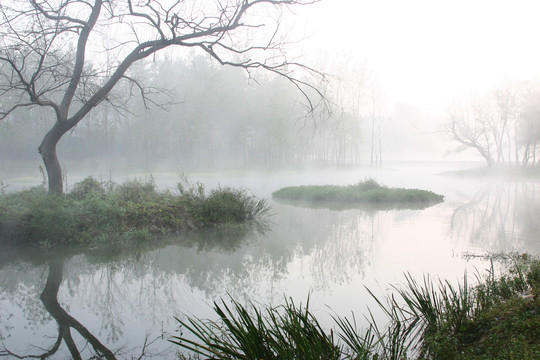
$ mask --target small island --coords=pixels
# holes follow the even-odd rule
[[[380,184],[373,179],[370,178],[353,185],[340,186],[334,185],[318,185],[287,187],[278,190],[273,193],[273,198],[279,201],[297,202],[324,205],[335,204],[356,205],[366,205],[390,207],[399,207],[416,208],[439,203],[444,200],[444,196],[435,193],[427,190],[396,188],[390,188]]]

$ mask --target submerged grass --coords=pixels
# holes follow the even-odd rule
[[[306,186],[286,187],[278,190],[272,194],[275,199],[292,200],[314,202],[332,202],[386,204],[390,203],[394,204],[415,203],[438,203],[443,201],[444,197],[433,192],[425,190],[396,188],[391,188],[381,185],[371,178],[353,185],[342,186],[330,185],[318,185]]]
[[[120,240],[147,238],[152,234],[162,234],[192,229],[206,228],[222,224],[255,224],[262,227],[270,209],[265,199],[260,199],[242,190],[228,188],[220,188],[207,192],[201,184],[191,185],[184,178],[178,185],[178,193],[167,191],[158,191],[153,179],[141,180],[134,180],[118,185],[89,177],[74,185],[69,193],[61,195],[48,194],[43,187],[37,187],[11,194],[0,193],[0,243],[11,243],[50,246],[56,244],[73,244],[90,243],[114,239]]]
[[[204,358],[213,359],[344,359],[374,360],[391,359],[399,360],[410,359],[518,359],[531,360],[540,358],[540,304],[538,297],[540,290],[540,263],[538,259],[516,257],[515,265],[508,273],[496,278],[492,267],[487,277],[475,276],[476,285],[471,286],[466,274],[461,284],[453,285],[449,281],[435,280],[426,275],[421,283],[406,274],[404,286],[394,286],[395,293],[385,298],[378,298],[370,292],[389,319],[388,326],[380,328],[372,316],[367,318],[369,325],[366,331],[359,330],[354,319],[334,317],[334,328],[324,329],[309,309],[309,298],[306,307],[298,306],[291,300],[286,300],[283,306],[271,307],[262,307],[252,304],[244,306],[232,299],[213,304],[219,318],[218,322],[189,318],[185,321],[177,319],[182,330],[190,334],[172,337],[170,341]],[[193,358],[193,355],[179,355],[183,359]]]

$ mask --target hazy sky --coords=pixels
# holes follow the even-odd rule
[[[331,53],[342,51],[349,53],[360,60],[365,59],[376,73],[389,97],[400,102],[418,104],[427,109],[444,108],[455,96],[488,89],[506,78],[531,78],[540,74],[540,0],[406,0],[323,0],[318,4],[307,7],[298,13],[307,21],[305,32],[312,35],[307,41],[315,47]]]

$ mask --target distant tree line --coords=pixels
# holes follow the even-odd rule
[[[154,104],[144,103],[149,97],[136,96],[137,89],[130,84],[119,84],[111,96],[126,98],[123,107],[114,106],[106,101],[87,116],[87,120],[78,124],[57,146],[63,161],[94,159],[98,161],[120,162],[149,168],[160,162],[180,168],[189,168],[223,166],[276,166],[312,163],[331,165],[344,164],[359,164],[361,156],[361,145],[364,141],[363,118],[371,112],[363,104],[364,94],[356,91],[354,106],[347,105],[330,84],[320,84],[331,100],[329,108],[322,112],[308,112],[301,94],[286,79],[271,75],[259,74],[256,81],[248,78],[246,72],[236,68],[216,66],[208,57],[195,56],[189,58],[139,64],[132,70],[138,81],[155,90]],[[0,122],[0,161],[27,161],[37,158],[36,146],[52,124],[51,115],[43,108],[21,108]]]

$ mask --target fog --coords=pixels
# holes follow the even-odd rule
[[[533,45],[540,26],[534,18],[539,6],[533,1],[508,2],[504,1],[453,2],[449,4],[437,4],[427,1],[402,2],[398,1],[362,2],[347,0],[332,0],[295,8],[284,16],[283,24],[293,45],[286,50],[298,55],[298,59],[328,75],[327,82],[314,85],[324,89],[330,103],[330,112],[305,114],[306,99],[287,81],[263,72],[252,74],[252,79],[241,69],[220,66],[206,56],[194,51],[187,53],[170,52],[134,67],[132,75],[156,88],[155,104],[144,104],[133,88],[119,86],[115,91],[118,97],[130,102],[119,112],[106,102],[95,110],[59,143],[60,162],[67,166],[68,175],[82,169],[96,168],[101,174],[129,165],[151,172],[164,167],[182,171],[193,169],[264,167],[319,165],[372,165],[381,160],[454,160],[459,159],[482,160],[474,150],[464,151],[445,129],[457,102],[475,102],[502,88],[520,89],[539,75],[540,51]],[[53,114],[38,108],[15,113],[0,123],[0,179],[6,182],[23,163],[37,177],[40,160],[36,149],[42,137],[51,125]],[[516,118],[524,111],[518,107]]]
[[[307,49],[311,46],[317,47],[322,52],[340,52],[353,55],[356,59],[368,61],[390,98],[398,102],[417,105],[427,110],[443,111],[449,100],[458,95],[487,91],[505,78],[523,80],[540,75],[540,71],[537,65],[540,59],[540,50],[532,45],[540,29],[534,15],[540,10],[540,6],[535,0],[503,1],[482,0],[473,2],[462,0],[446,3],[418,0],[404,2],[396,0],[370,1],[334,0],[322,2],[308,9],[304,35],[309,33]]]
[[[373,108],[363,97],[370,85],[366,83],[357,95],[361,101],[355,109],[335,106],[332,114],[306,114],[302,95],[284,79],[261,76],[258,83],[253,83],[242,70],[228,67],[218,67],[205,57],[199,56],[186,60],[182,59],[160,64],[149,63],[135,70],[139,78],[154,87],[169,90],[157,96],[161,106],[145,107],[142,100],[135,95],[131,98],[126,109],[117,109],[106,103],[98,108],[60,141],[58,151],[60,160],[68,177],[86,172],[103,176],[128,171],[149,173],[161,171],[179,172],[208,170],[302,168],[308,166],[345,166],[380,165],[380,160],[440,158],[447,149],[437,145],[437,141],[442,136],[422,130],[427,120],[415,107],[401,105],[396,107],[400,114],[399,118],[382,114],[372,117],[369,113]],[[16,112],[2,123],[0,159],[3,171],[0,177],[7,182],[14,174],[39,177],[40,160],[36,147],[52,123],[52,114],[39,109]],[[117,94],[133,90],[119,87]]]
[[[134,358],[148,334],[163,340],[178,330],[173,316],[212,316],[208,304],[229,294],[245,302],[279,303],[285,294],[300,302],[310,294],[314,308],[328,320],[327,306],[340,315],[355,311],[359,320],[367,305],[375,305],[364,289],[364,285],[384,292],[388,284],[401,281],[404,270],[419,277],[428,272],[452,282],[462,278],[464,270],[482,273],[491,265],[482,255],[512,252],[540,253],[537,222],[540,150],[540,49],[535,45],[540,29],[537,1],[383,1],[326,0],[280,12],[279,28],[288,57],[307,67],[293,75],[313,86],[305,88],[272,71],[220,65],[210,54],[195,47],[180,51],[169,49],[136,63],[129,72],[130,81],[120,81],[109,95],[57,143],[66,192],[86,176],[117,183],[134,178],[151,178],[160,190],[173,189],[183,175],[209,189],[227,186],[241,188],[268,200],[274,213],[265,232],[232,233],[222,229],[176,235],[168,242],[110,251],[100,245],[74,254],[67,250],[61,257],[66,279],[58,289],[67,308],[106,343]],[[5,344],[24,353],[30,344],[41,344],[56,325],[38,299],[49,267],[40,252],[10,250],[0,257],[0,304],[0,335]],[[47,183],[38,146],[55,121],[55,113],[46,107],[19,108],[0,120],[0,195]],[[384,208],[373,206],[340,209],[281,203],[271,197],[280,187],[316,184],[351,185],[369,177],[391,187],[420,188],[444,195],[444,202],[425,208]],[[98,68],[106,60],[92,48],[89,66]],[[24,97],[6,97],[0,91],[0,106],[12,106]],[[172,351],[166,341],[155,342],[156,351]],[[0,66],[1,81],[13,73]],[[82,104],[89,86],[74,103]],[[311,77],[308,68],[323,76]],[[145,84],[144,99],[138,84]]]

